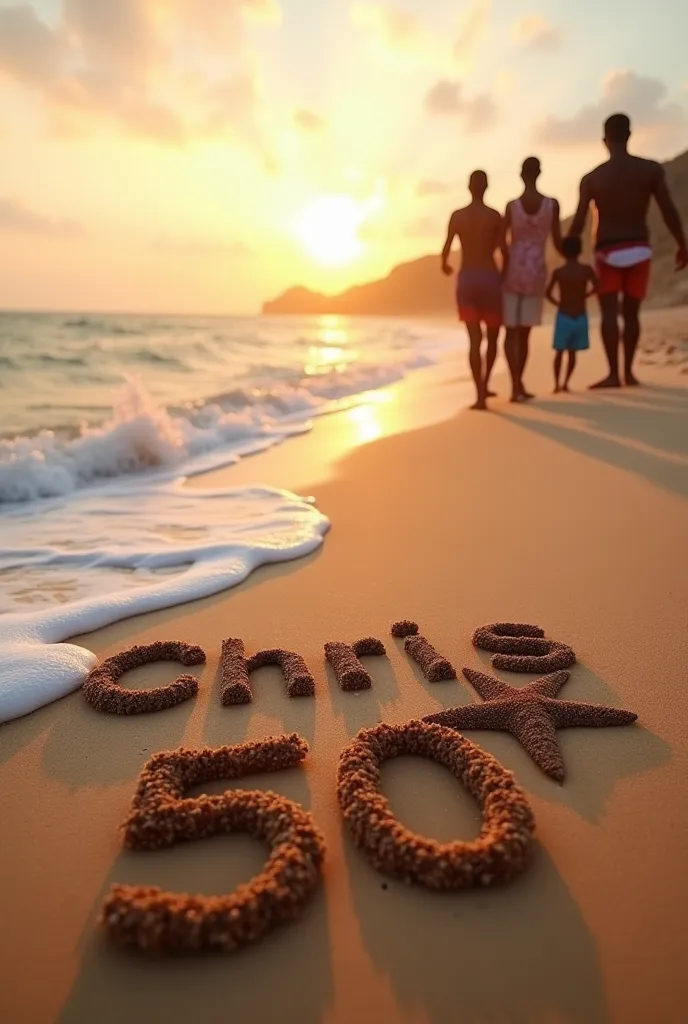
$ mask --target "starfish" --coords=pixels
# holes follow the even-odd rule
[[[561,671],[541,677],[523,688],[516,688],[481,672],[464,667],[463,674],[486,702],[444,710],[424,717],[424,721],[437,723],[460,730],[480,729],[508,731],[517,739],[541,770],[558,782],[563,782],[565,775],[564,761],[556,739],[556,730],[573,727],[598,727],[626,725],[636,721],[637,716],[634,712],[598,705],[560,700],[555,697],[569,678],[569,672]]]

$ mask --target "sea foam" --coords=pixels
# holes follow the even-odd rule
[[[397,382],[405,374],[392,367],[360,367],[332,378],[320,377],[308,382],[308,386],[278,385],[267,391],[239,388],[198,406],[173,413],[154,401],[137,379],[132,377],[116,395],[112,415],[102,426],[83,425],[76,436],[67,437],[56,431],[43,431],[36,435],[0,440],[0,506],[69,494],[92,484],[153,470],[168,469],[187,474],[237,461],[240,457],[258,452],[311,427],[311,418],[342,407],[344,398],[351,404],[367,392]],[[419,357],[413,368],[428,364]]]
[[[0,315],[3,360],[0,449],[0,721],[23,715],[77,688],[96,660],[92,652],[63,641],[122,619],[217,593],[242,581],[257,565],[305,556],[320,545],[329,524],[309,499],[266,488],[205,491],[183,487],[185,478],[230,463],[312,428],[313,417],[366,400],[366,393],[401,380],[409,371],[433,364],[461,346],[452,328],[378,320],[363,321],[326,318],[103,318],[20,315]],[[113,401],[113,388],[128,380]]]
[[[137,614],[154,611],[218,593],[241,582],[259,565],[297,558],[316,550],[330,524],[309,499],[281,490],[261,487],[202,490],[185,488],[181,480],[148,480],[112,484],[34,504],[29,516],[21,505],[5,511],[2,518],[0,617],[0,722],[24,715],[77,689],[97,660],[91,651],[62,641]]]

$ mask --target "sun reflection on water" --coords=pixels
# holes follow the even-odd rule
[[[316,339],[316,343],[310,346],[306,363],[304,367],[304,374],[311,376],[332,372],[343,372],[360,358],[360,354],[357,350],[349,348],[349,335],[341,317],[334,315],[327,315],[320,318]]]

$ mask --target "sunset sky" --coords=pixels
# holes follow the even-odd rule
[[[395,263],[441,249],[448,212],[464,201],[468,172],[482,165],[491,177],[487,200],[499,208],[518,191],[520,161],[532,152],[544,161],[543,187],[572,211],[580,174],[602,158],[601,122],[608,113],[625,109],[635,121],[634,149],[657,158],[671,157],[688,145],[688,19],[684,0],[658,0],[642,5],[623,0],[463,0],[400,0],[390,3],[318,0],[0,0],[0,307],[187,312],[254,312],[262,300],[295,283],[330,291],[386,273]]]

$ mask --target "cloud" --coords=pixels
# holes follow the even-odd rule
[[[258,126],[260,101],[259,74],[246,45],[245,24],[246,18],[276,19],[279,10],[273,0],[62,0],[60,20],[54,28],[41,20],[32,5],[26,2],[0,8],[0,78],[7,75],[34,92],[43,102],[53,122],[59,122],[60,113],[88,124],[109,120],[129,133],[177,145],[199,138],[237,135],[260,147]]]
[[[421,198],[431,197],[448,194],[453,187],[450,183],[433,179],[422,179],[417,182],[415,190],[416,197]]]
[[[529,14],[518,19],[512,27],[512,37],[517,44],[524,47],[543,50],[556,48],[561,40],[561,32],[556,26],[538,14]]]
[[[83,233],[83,229],[79,223],[70,219],[62,220],[52,220],[30,210],[14,199],[0,198],[0,232],[12,232],[65,238],[70,237],[75,237]]]
[[[294,112],[294,122],[301,130],[307,133],[318,133],[324,130],[326,126],[326,120],[319,115],[309,110],[301,109]]]
[[[604,120],[613,112],[626,112],[631,118],[632,126],[644,134],[653,134],[680,129],[686,123],[686,114],[681,106],[668,100],[667,86],[659,80],[639,75],[631,71],[616,71],[608,75],[603,85],[602,96],[597,103],[583,106],[570,118],[547,117],[536,129],[536,138],[538,142],[557,145],[570,145],[585,144],[597,141],[601,138]]]
[[[55,74],[60,57],[61,45],[56,34],[39,20],[33,8],[28,4],[21,4],[0,10],[0,66],[5,72],[30,85],[39,86],[50,83]]]
[[[388,246],[398,242],[399,238],[415,240],[425,240],[434,239],[436,243],[442,236],[446,226],[446,217],[435,218],[425,215],[402,221],[390,220],[380,223],[371,224],[367,223],[363,225],[359,231],[359,237],[366,243]]]
[[[404,237],[418,239],[438,238],[441,234],[444,226],[441,222],[428,216],[424,216],[415,219],[407,223],[402,229]]]
[[[430,31],[418,15],[394,3],[374,2],[356,2],[350,9],[350,18],[353,24],[366,33],[370,47],[377,56],[406,64],[427,64],[437,68],[446,66],[455,68],[457,64],[464,70],[469,66],[479,45],[488,37],[493,0],[469,0],[456,22],[456,33],[454,37],[440,36]]]
[[[380,54],[387,56],[413,58],[425,55],[430,45],[429,36],[418,16],[391,4],[365,2],[354,4],[350,11],[352,23],[366,32],[374,50]]]
[[[251,251],[249,246],[240,241],[193,238],[189,239],[179,238],[160,238],[153,241],[153,246],[156,250],[171,253],[198,257],[237,256],[248,256]]]
[[[461,83],[441,78],[430,89],[425,97],[424,105],[427,112],[431,115],[457,117],[463,120],[465,130],[469,133],[477,133],[484,130],[496,121],[497,111],[493,99],[487,94],[482,94],[469,98],[464,98]]]
[[[460,20],[453,47],[453,55],[455,60],[465,67],[469,65],[481,41],[488,35],[491,12],[491,0],[473,0],[467,11],[463,15]]]

